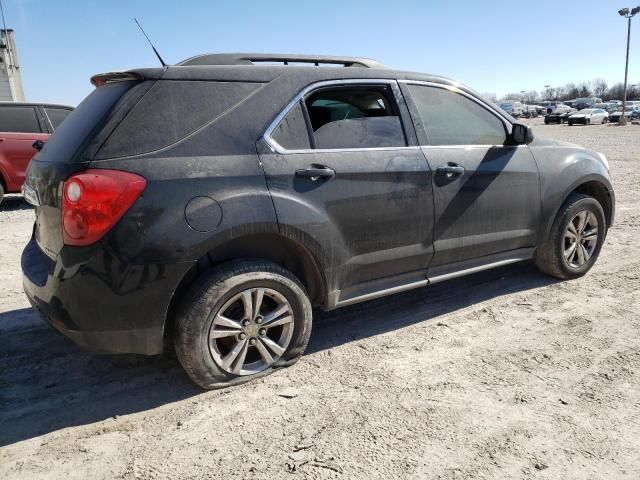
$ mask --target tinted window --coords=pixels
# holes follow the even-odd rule
[[[278,125],[272,133],[273,140],[286,149],[292,150],[303,149],[309,149],[311,148],[303,111],[300,102],[295,107],[291,109],[282,121]]]
[[[55,130],[66,118],[71,112],[71,110],[58,108],[45,108],[45,111],[54,129]]]
[[[56,162],[68,162],[74,160],[74,155],[93,130],[101,123],[120,98],[131,89],[141,88],[142,84],[134,88],[135,82],[126,81],[107,84],[97,88],[79,104],[77,108],[71,112],[67,118],[55,131],[46,143],[38,159]]]
[[[6,106],[2,106],[0,109],[0,131],[3,132],[26,133],[41,133],[37,117],[36,111],[35,107]]]
[[[430,145],[503,145],[507,139],[505,126],[499,118],[475,102],[460,94],[441,88],[418,85],[408,85],[408,88],[417,108],[419,120],[423,127]]]
[[[160,80],[151,88],[119,125],[97,155],[99,159],[141,154],[154,151],[173,144],[202,127],[215,121],[259,88],[262,84],[235,82],[192,81],[180,81]]]
[[[350,87],[326,88],[313,93],[305,99],[314,138],[315,147],[321,149],[396,147],[407,146],[400,118],[390,90],[387,86],[373,87]]]

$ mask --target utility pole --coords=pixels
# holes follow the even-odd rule
[[[619,15],[620,15],[628,19],[628,31],[627,38],[626,59],[625,68],[624,91],[623,98],[622,113],[619,122],[620,125],[624,125],[627,123],[626,114],[627,85],[628,81],[628,67],[629,59],[630,37],[631,21],[632,17],[636,15],[640,10],[640,5],[630,10],[627,8],[622,9],[618,11]]]

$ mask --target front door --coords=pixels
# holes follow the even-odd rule
[[[368,81],[364,83],[343,80],[308,91],[289,106],[288,112],[281,121],[266,133],[261,149],[261,159],[282,232],[306,245],[311,245],[325,270],[330,291],[336,302],[360,295],[368,288],[383,288],[386,281],[408,281],[425,278],[427,267],[432,255],[433,200],[431,172],[422,152],[417,145],[404,102],[395,81]]]
[[[463,267],[471,260],[489,259],[491,255],[535,246],[540,218],[540,191],[538,167],[527,145],[510,145],[508,141],[508,123],[493,109],[471,95],[456,89],[430,84],[406,82],[402,85],[403,91],[409,99],[410,110],[416,124],[419,140],[426,158],[434,173],[433,180],[435,211],[434,242],[435,253],[429,271],[430,277]]]

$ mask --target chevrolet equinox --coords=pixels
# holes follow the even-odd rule
[[[97,75],[91,79],[96,88],[58,128],[30,164],[23,194],[35,207],[36,218],[32,238],[21,255],[25,291],[34,308],[55,328],[84,348],[107,353],[157,354],[173,343],[180,362],[193,381],[204,388],[218,388],[247,381],[294,363],[303,353],[310,337],[313,306],[328,310],[531,258],[543,273],[563,280],[583,276],[595,263],[614,216],[614,198],[607,160],[602,154],[567,143],[534,138],[531,130],[465,86],[441,76],[392,70],[375,61],[361,58],[249,54],[213,54],[193,57],[173,66]]]

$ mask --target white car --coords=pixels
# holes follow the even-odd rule
[[[589,125],[592,123],[598,123],[603,124],[608,122],[609,114],[603,109],[590,109],[588,108],[580,110],[569,116],[568,121],[568,125],[579,124]]]

